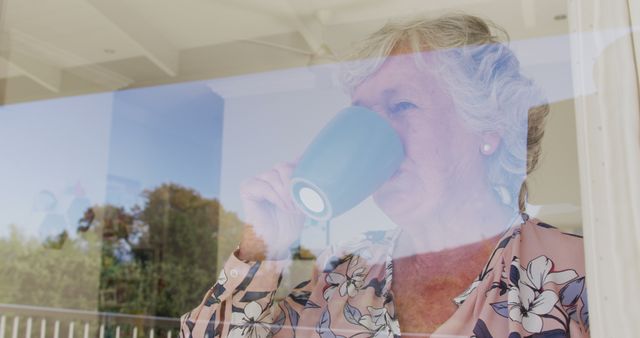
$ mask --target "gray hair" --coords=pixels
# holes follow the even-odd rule
[[[497,132],[501,137],[501,144],[492,156],[492,160],[488,165],[487,179],[497,192],[503,202],[524,212],[527,192],[526,175],[534,170],[538,161],[545,120],[549,110],[546,99],[534,82],[521,73],[519,62],[514,54],[503,41],[508,43],[508,35],[503,29],[489,21],[474,16],[462,14],[451,14],[429,20],[423,18],[400,22],[389,23],[363,41],[347,59],[342,81],[349,91],[353,90],[384,63],[385,59],[399,49],[406,49],[414,53],[417,65],[426,71],[425,61],[420,52],[429,51],[435,59],[430,68],[446,86],[451,95],[456,109],[470,129],[479,132]]]

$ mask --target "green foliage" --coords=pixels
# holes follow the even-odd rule
[[[0,302],[4,303],[38,305],[43,306],[95,310],[98,304],[96,294],[99,283],[100,255],[99,238],[94,234],[89,233],[72,240],[67,238],[63,242],[59,241],[64,235],[50,241],[44,246],[39,241],[22,237],[16,227],[12,227],[10,238],[0,238]]]
[[[221,209],[219,213],[219,227],[217,232],[218,242],[217,266],[221,268],[226,260],[239,245],[243,229],[244,229],[244,224],[240,221],[235,213],[226,211]]]
[[[164,184],[154,189],[144,192],[145,201],[142,207],[137,206],[129,210],[111,205],[95,206],[88,210],[79,224],[77,239],[63,233],[42,243],[24,238],[14,229],[10,238],[0,240],[0,302],[138,314],[177,317],[199,304],[204,294],[216,279],[216,264],[218,253],[218,231],[220,227],[241,229],[241,223],[235,214],[225,211],[217,200],[204,198],[195,191],[175,184]]]

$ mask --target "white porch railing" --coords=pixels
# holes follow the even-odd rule
[[[0,338],[177,338],[179,331],[179,318],[160,317],[89,311],[31,306],[0,303]]]

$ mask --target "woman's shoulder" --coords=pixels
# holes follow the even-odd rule
[[[543,220],[534,217],[530,217],[524,214],[523,218],[524,220],[520,227],[530,232],[537,233],[541,236],[545,237],[549,237],[549,236],[558,238],[561,240],[566,240],[571,241],[582,242],[582,235],[569,232],[561,230],[560,228],[548,223]]]
[[[585,270],[584,250],[582,236],[566,232],[537,218],[527,218],[520,225],[512,227],[503,242],[509,242],[502,245],[501,253],[497,255],[505,266],[509,266],[527,275],[530,279],[541,280],[554,284],[554,288],[559,290],[569,282],[579,279],[582,284],[584,280]]]
[[[507,319],[509,332],[533,333],[542,336],[559,334],[588,332],[588,304],[585,280],[583,243],[581,236],[565,232],[537,218],[524,218],[523,222],[512,226],[499,241],[487,264],[478,277],[468,289],[454,300],[461,307],[464,302],[469,312],[487,308],[491,311],[482,311],[478,323],[493,328],[504,327],[502,320]]]
[[[581,235],[563,231],[559,228],[552,225],[537,218],[527,218],[519,227],[519,236],[518,250],[523,258],[528,257],[534,259],[542,255],[554,260],[563,265],[575,266],[582,270],[584,269],[584,254],[583,239]]]
[[[487,265],[492,265],[510,261],[516,258],[521,262],[526,263],[541,256],[560,261],[564,265],[577,265],[582,271],[584,264],[583,240],[581,235],[571,233],[563,231],[559,228],[552,225],[537,218],[533,218],[523,213],[521,222],[513,224],[510,228],[506,230],[498,241]]]

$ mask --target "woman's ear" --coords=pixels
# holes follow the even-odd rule
[[[487,155],[488,156],[493,154],[497,149],[500,144],[501,140],[500,135],[496,132],[483,132],[481,136],[481,140],[480,151],[483,155]]]

